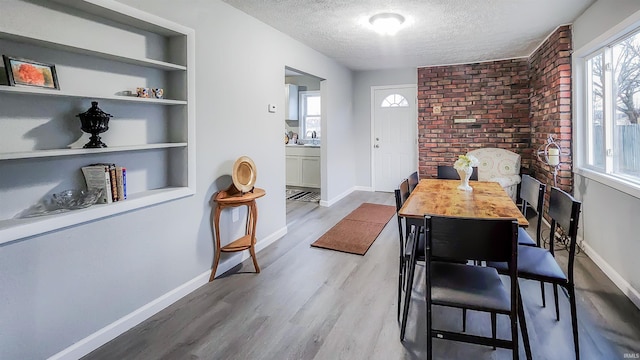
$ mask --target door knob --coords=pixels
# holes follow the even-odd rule
[[[377,144],[373,147],[378,148],[379,148],[379,145]]]

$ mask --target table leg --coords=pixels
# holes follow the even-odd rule
[[[220,257],[221,250],[220,239],[219,223],[221,211],[221,206],[217,205],[214,216],[214,221],[215,243],[215,247],[214,252],[215,250],[214,262],[212,270],[209,281],[210,282],[214,280],[216,273]]]
[[[256,226],[258,213],[257,212],[257,206],[254,200],[250,205],[248,210],[249,214],[248,215],[250,224],[247,224],[251,227],[247,230],[249,230],[251,235],[251,241],[250,252],[256,272],[256,273],[260,273],[260,268],[258,264],[257,259],[255,252],[256,236],[255,231],[256,233]]]

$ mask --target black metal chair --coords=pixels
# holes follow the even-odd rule
[[[399,246],[400,252],[399,263],[398,296],[397,315],[399,320],[400,315],[400,311],[403,288],[405,280],[408,257],[405,253],[409,239],[413,237],[413,233],[412,222],[399,216],[398,213],[409,196],[409,184],[408,179],[404,179],[395,191],[396,209],[396,215],[398,223],[399,235]]]
[[[437,170],[437,178],[439,179],[460,180],[460,177],[456,169],[452,166],[442,165],[438,165]],[[473,166],[472,170],[472,174],[469,180],[478,180],[478,168]],[[466,317],[467,309],[463,309],[463,332],[466,331]],[[475,265],[481,265],[476,262]]]
[[[406,239],[404,247],[404,258],[400,260],[404,265],[402,278],[399,282],[404,283],[404,287],[405,296],[404,300],[400,339],[404,340],[411,299],[410,295],[413,287],[414,280],[415,268],[418,262],[425,262],[425,232],[422,220],[412,219],[405,219],[406,223],[406,230],[408,235]],[[462,265],[467,263],[466,259],[456,259],[441,257],[435,257],[435,259],[441,262],[450,262]],[[462,307],[462,320],[463,318],[462,332],[466,331],[466,317],[467,309]],[[401,301],[401,292],[400,290],[398,300]]]
[[[534,246],[541,247],[541,237],[542,223],[544,204],[544,198],[546,189],[546,185],[534,178],[528,175],[522,175],[522,180],[519,185],[520,191],[521,207],[521,211],[526,218],[529,207],[529,205],[535,209],[537,216],[536,239],[532,239],[528,232],[524,228],[519,227],[518,240],[519,245]],[[542,306],[546,308],[546,299],[544,282],[540,282],[541,297],[542,301]]]
[[[535,246],[540,246],[541,242],[541,232],[542,216],[544,204],[544,198],[546,186],[536,179],[528,175],[523,175],[521,183],[519,185],[521,204],[521,211],[526,218],[529,205],[530,205],[534,208],[538,215],[537,219],[536,240],[533,240],[527,231],[522,227],[518,228],[518,245]],[[544,283],[540,282],[541,295],[543,307],[546,307],[546,300]],[[466,323],[466,313],[464,320]],[[491,330],[495,333],[495,328]],[[492,317],[496,315],[493,313]]]
[[[548,213],[551,219],[549,250],[534,246],[519,245],[518,250],[518,277],[525,279],[551,283],[554,285],[554,295],[556,314],[556,319],[559,320],[558,294],[557,287],[559,285],[566,289],[570,304],[573,336],[576,359],[579,359],[579,343],[577,323],[577,313],[573,270],[576,250],[578,223],[581,203],[565,192],[552,186],[550,197]],[[569,241],[567,275],[561,269],[554,257],[554,241],[556,232],[563,232]],[[505,262],[488,262],[487,265],[495,268],[504,275],[509,270]]]
[[[417,171],[413,173],[408,177],[409,185],[409,192],[412,192],[415,188],[417,185],[419,181],[418,173]]]
[[[532,239],[528,232],[523,228],[519,228],[518,241],[520,245],[536,246],[541,247],[541,228],[543,215],[544,201],[544,197],[546,189],[546,185],[534,178],[528,175],[522,175],[522,180],[520,185],[521,211],[526,218],[530,206],[537,212],[537,217],[536,240]]]
[[[432,338],[437,338],[512,349],[513,359],[518,359],[518,319],[519,317],[527,358],[531,358],[531,353],[517,280],[517,231],[518,225],[516,221],[511,219],[487,219],[425,216],[425,254],[427,347],[428,351],[427,359],[432,359],[433,354]],[[432,325],[432,305],[470,309],[492,313],[492,321],[493,329],[491,338],[436,329]],[[437,261],[435,257],[462,260],[470,259],[478,261],[505,261],[510,281],[510,290],[506,289],[498,273],[494,268]],[[495,313],[507,314],[510,318],[511,330],[511,340],[496,339],[495,330]],[[409,282],[413,281],[413,272],[410,268]],[[417,255],[415,250],[412,255]]]
[[[459,176],[456,169],[452,166],[438,165],[437,170],[437,179],[443,179],[460,180]],[[470,180],[478,180],[478,168],[473,166],[472,176],[471,174]]]

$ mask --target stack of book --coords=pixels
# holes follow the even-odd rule
[[[103,193],[102,199],[99,200],[99,203],[110,203],[127,199],[126,180],[126,168],[112,164],[99,163],[82,167],[82,170],[86,183],[88,189],[98,188],[103,189],[102,195]]]

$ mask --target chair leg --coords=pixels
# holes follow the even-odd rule
[[[426,324],[427,346],[427,360],[432,360],[433,356],[433,352],[432,321],[432,311],[431,306],[430,299],[426,298]],[[426,295],[429,296],[429,294]]]
[[[528,332],[526,324],[526,320],[524,312],[524,306],[519,288],[518,291],[518,316],[522,335],[525,349],[525,353],[527,360],[532,360],[532,355],[530,343],[528,335]],[[518,347],[514,351],[516,354],[518,351]],[[517,331],[515,335],[517,337]]]
[[[466,332],[466,321],[467,309],[465,308],[462,309],[463,313],[463,320],[462,331],[465,332]]]
[[[402,289],[404,280],[403,277],[403,264],[404,260],[402,256],[400,257],[399,266],[399,272],[398,285],[397,314],[398,322],[400,319],[400,311],[401,305]]]
[[[415,262],[416,264],[415,253],[417,251],[413,251],[409,263],[409,268],[407,288],[405,293],[404,308],[402,318],[400,338],[403,342],[405,333],[407,320],[411,298],[414,277],[415,269]]]
[[[543,308],[546,307],[546,301],[544,281],[543,283],[541,280],[540,284],[541,294],[542,302],[542,306]]]
[[[579,351],[579,343],[578,332],[577,313],[575,291],[574,287],[570,285],[568,288],[569,297],[571,312],[574,343],[575,354],[576,360],[580,360]]]
[[[497,318],[497,314],[494,312],[492,312],[491,315],[492,336],[493,342],[494,340],[493,350],[496,350],[496,347],[495,342],[497,338],[496,331]]]
[[[518,322],[516,318],[515,320],[513,315],[511,315],[510,318],[511,325],[512,347],[512,356],[513,360],[518,360],[519,358],[518,334],[518,328],[517,330]]]
[[[403,286],[404,286],[403,290],[406,292],[409,287],[408,282],[408,272],[409,260],[408,262],[405,258],[404,267],[404,271]]]
[[[558,295],[558,291],[557,284],[553,284],[554,296],[555,306],[556,314],[556,318],[558,322],[560,319],[559,310]]]

